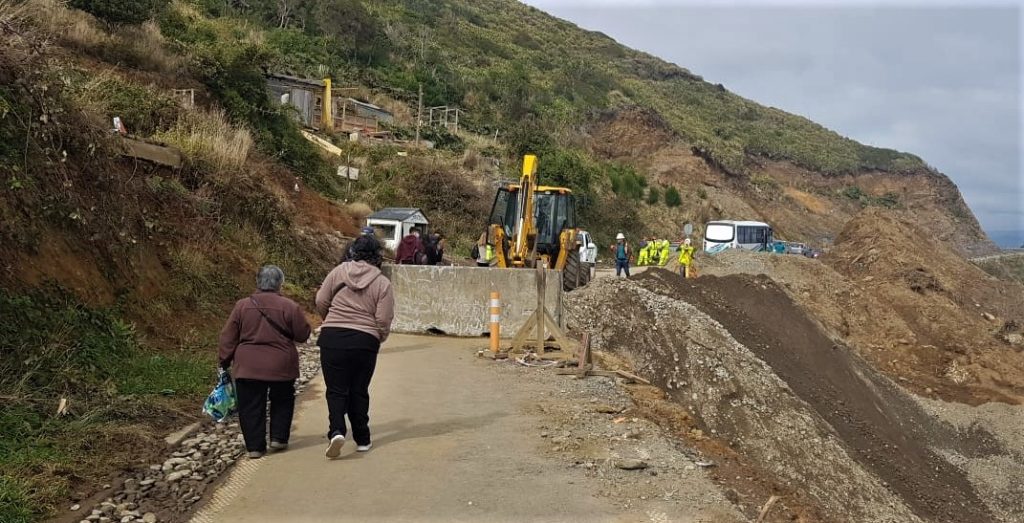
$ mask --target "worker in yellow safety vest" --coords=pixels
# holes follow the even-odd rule
[[[488,267],[493,263],[495,256],[494,246],[488,243],[487,232],[484,232],[478,240],[472,254],[476,262],[478,267]]]
[[[652,244],[652,240],[649,238],[644,238],[641,243],[637,262],[637,266],[646,266],[649,262],[649,258],[650,248]]]
[[[660,241],[659,266],[663,267],[667,265],[670,257],[671,241],[664,239]]]
[[[694,250],[695,250],[690,239],[686,238],[680,246],[678,260],[680,267],[680,275],[686,278],[693,277],[691,267],[693,260]]]

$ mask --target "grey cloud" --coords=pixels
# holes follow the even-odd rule
[[[1024,229],[1024,192],[1019,154],[1022,145],[1021,124],[1020,10],[1015,6],[965,7],[768,7],[634,6],[627,8],[606,5],[579,7],[555,0],[536,0],[531,3],[588,29],[601,31],[627,45],[660,56],[758,102],[800,114],[864,143],[913,152],[954,179],[986,229]]]

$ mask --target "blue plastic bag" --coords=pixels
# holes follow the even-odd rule
[[[203,412],[211,416],[217,423],[222,421],[237,411],[237,398],[234,385],[228,372],[223,369],[218,369],[218,383],[206,399],[203,406]]]

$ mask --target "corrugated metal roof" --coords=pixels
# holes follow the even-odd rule
[[[423,214],[419,208],[405,208],[391,207],[389,208],[385,208],[375,212],[368,216],[369,219],[376,219],[402,221],[412,217],[418,213]],[[426,218],[424,213],[424,218]]]
[[[284,74],[266,74],[267,78],[283,81],[308,85],[322,88],[324,85],[323,81],[318,79],[298,77]]]

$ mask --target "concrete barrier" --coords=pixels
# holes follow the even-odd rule
[[[537,307],[535,270],[521,269],[496,269],[465,267],[385,265],[384,272],[393,284],[396,300],[396,313],[392,331],[403,333],[443,332],[448,335],[470,337],[489,334],[489,300],[491,291],[500,291],[502,308],[501,323],[502,335],[512,337]],[[546,306],[557,322],[562,323],[561,299],[562,295],[561,274],[556,271],[548,271],[547,279]]]

